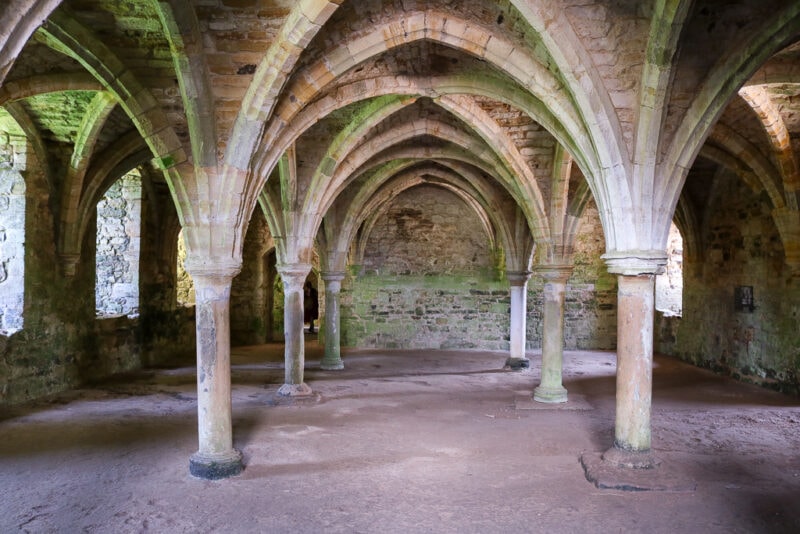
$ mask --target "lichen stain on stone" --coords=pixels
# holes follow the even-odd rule
[[[421,210],[410,208],[403,208],[391,213],[391,217],[396,225],[396,238],[407,240],[430,231],[434,229],[434,223],[423,215]]]
[[[200,340],[200,365],[198,370],[200,383],[205,382],[206,378],[212,379],[216,362],[216,342],[217,338],[213,310],[206,306],[200,305],[197,310],[197,326],[198,336]]]
[[[65,91],[32,96],[26,99],[34,121],[48,139],[60,142],[73,144],[77,138],[78,132],[75,126],[81,123],[91,101],[97,93],[93,91]]]

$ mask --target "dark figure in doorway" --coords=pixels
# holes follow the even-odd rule
[[[318,318],[319,305],[318,304],[318,293],[317,291],[310,282],[306,282],[304,289],[304,322],[309,323],[309,333],[315,333],[314,321]]]

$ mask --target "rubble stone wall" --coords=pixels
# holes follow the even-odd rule
[[[408,348],[509,350],[510,299],[509,286],[502,269],[495,265],[497,255],[492,251],[475,215],[455,195],[442,191],[433,192],[425,188],[424,197],[415,190],[399,195],[374,227],[364,255],[364,265],[353,266],[342,283],[342,345],[377,348]],[[567,289],[565,308],[565,347],[611,349],[616,345],[616,280],[608,274],[600,257],[604,249],[603,233],[596,210],[592,204],[586,211],[576,240],[575,269]],[[527,347],[532,350],[541,347],[542,299],[543,282],[533,274],[528,286]]]
[[[101,316],[134,315],[138,313],[139,297],[139,254],[141,247],[141,203],[142,195],[141,180],[137,173],[131,173],[122,177],[111,186],[97,205],[96,263],[96,284],[95,289],[97,314]]]
[[[24,218],[24,273],[8,270],[24,288],[23,325],[18,331],[0,334],[0,407],[21,403],[85,385],[117,373],[138,369],[147,365],[158,365],[193,356],[195,347],[193,309],[175,308],[174,302],[165,302],[168,295],[174,300],[173,286],[153,274],[139,281],[148,286],[148,298],[138,317],[119,316],[111,318],[95,318],[95,223],[90,223],[74,276],[65,276],[56,250],[51,195],[43,170],[35,158],[29,157],[23,173],[25,209],[17,214]],[[173,248],[170,259],[151,252],[142,257],[144,272],[155,273],[164,261],[175,261]],[[173,209],[167,194],[157,210]]]
[[[791,393],[800,393],[800,330],[796,327],[800,312],[800,284],[785,265],[781,239],[770,213],[770,208],[762,197],[754,195],[737,177],[727,175],[720,178],[710,203],[713,208],[700,237],[701,257],[686,257],[684,263],[683,317],[656,316],[656,350],[736,378]],[[743,291],[752,296],[752,305],[736,301]]]

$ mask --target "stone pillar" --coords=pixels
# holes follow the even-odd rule
[[[340,345],[340,321],[339,298],[341,287],[341,282],[344,278],[344,272],[323,272],[321,276],[325,284],[325,333],[324,337],[325,343],[324,355],[321,362],[320,367],[325,370],[340,370],[345,368],[341,358]]]
[[[530,364],[525,352],[526,342],[527,291],[527,283],[531,275],[530,271],[507,271],[506,275],[510,283],[510,353],[505,366],[513,370],[519,370],[529,368]]]
[[[638,468],[652,468],[659,464],[651,450],[651,412],[655,275],[662,271],[667,257],[656,256],[646,258],[625,258],[607,259],[610,272],[618,275],[618,308],[615,437],[614,446],[603,454],[603,460],[619,467]]]
[[[231,282],[241,266],[231,260],[227,266],[222,262],[192,262],[190,257],[185,265],[193,280],[196,293],[197,379],[199,451],[190,458],[190,474],[205,479],[219,479],[239,474],[243,468],[241,453],[233,448],[232,433],[230,364],[230,329],[229,314]]]
[[[284,264],[277,267],[284,286],[284,327],[285,349],[285,382],[278,391],[278,395],[295,397],[308,396],[312,394],[311,388],[304,383],[304,298],[303,287],[311,268],[311,264]]]
[[[562,383],[563,341],[564,311],[564,299],[566,283],[572,271],[572,266],[541,266],[535,270],[544,280],[543,334],[542,347],[541,382],[539,386],[534,390],[533,398],[537,401],[547,403],[562,403],[567,401],[567,392]]]

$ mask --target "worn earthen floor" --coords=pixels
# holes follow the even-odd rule
[[[800,532],[800,402],[796,399],[729,380],[666,358],[657,358],[654,373],[653,441],[667,474],[682,481],[683,490],[632,492],[597,488],[588,482],[579,461],[581,454],[604,451],[614,440],[614,353],[581,351],[565,354],[565,384],[572,398],[566,406],[541,409],[528,401],[539,375],[536,353],[530,372],[502,371],[505,353],[444,351],[347,351],[344,372],[319,371],[320,348],[309,338],[306,379],[318,395],[306,402],[276,403],[274,393],[282,381],[282,344],[233,349],[234,444],[244,453],[246,469],[239,477],[213,482],[194,479],[188,475],[188,458],[196,449],[195,379],[193,366],[146,371],[15,410],[0,421],[0,532],[344,532],[478,532],[726,532]]]

